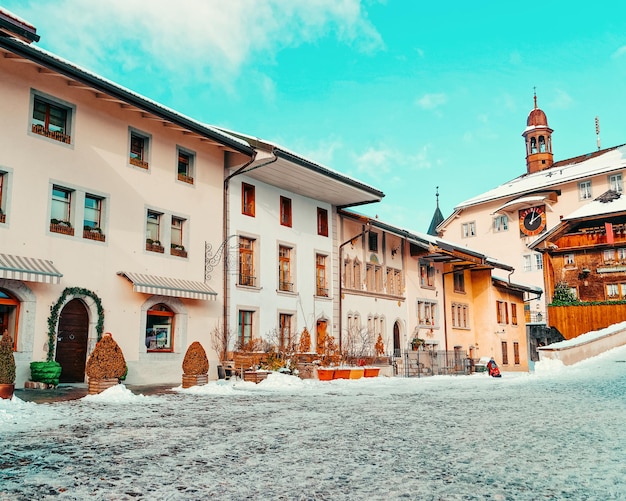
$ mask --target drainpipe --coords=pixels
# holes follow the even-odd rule
[[[234,177],[238,175],[247,173],[246,168],[253,164],[257,157],[258,150],[255,149],[252,158],[234,172],[229,175],[224,179],[223,198],[223,242],[225,242],[229,236],[230,226],[229,206],[228,202],[229,198],[229,181]],[[229,328],[229,317],[228,313],[229,307],[229,276],[227,267],[228,263],[225,253],[228,251],[224,248],[223,267],[223,323],[225,336]],[[272,149],[272,158],[265,162],[253,167],[250,170],[262,167],[277,161],[278,157],[274,153]]]
[[[343,247],[348,244],[363,236],[370,231],[370,223],[369,221],[361,227],[363,228],[361,232],[350,239],[339,245],[339,351],[342,352],[342,296],[343,292],[342,285],[342,276],[343,254]]]

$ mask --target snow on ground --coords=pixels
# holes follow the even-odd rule
[[[126,500],[275,499],[292,500],[497,499],[502,500],[623,499],[626,488],[626,426],[626,346],[570,367],[541,361],[534,374],[504,372],[500,380],[482,374],[420,378],[380,378],[321,382],[273,373],[262,383],[220,381],[189,389],[175,388],[165,394],[153,396],[135,395],[123,386],[79,400],[45,404],[26,403],[16,398],[0,403],[0,500],[62,499]]]

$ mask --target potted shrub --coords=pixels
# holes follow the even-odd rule
[[[13,395],[15,384],[16,370],[15,361],[13,353],[13,340],[6,329],[5,330],[0,341],[0,398],[7,399],[11,399]]]
[[[86,364],[86,373],[89,379],[89,394],[97,394],[112,386],[119,384],[119,379],[126,374],[127,368],[125,359],[119,346],[114,340],[110,333],[106,333],[97,343]]]
[[[209,363],[204,349],[198,341],[194,341],[188,348],[182,364],[183,371],[182,380],[182,384],[183,388],[188,388],[194,386],[201,386],[207,384],[208,380],[208,375]]]

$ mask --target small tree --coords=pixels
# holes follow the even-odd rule
[[[13,340],[6,329],[0,341],[0,384],[14,384],[16,375],[16,368],[13,350]]]
[[[211,338],[211,345],[213,349],[220,358],[222,360],[227,360],[229,347],[234,335],[233,331],[225,329],[223,325],[218,322],[212,330],[210,334]]]
[[[111,379],[115,378],[120,379],[125,375],[127,369],[125,359],[121,349],[114,340],[110,333],[106,333],[97,343],[86,364],[86,374],[91,379]]]
[[[374,348],[376,356],[381,356],[385,353],[384,345],[382,337],[382,334],[379,334]]]
[[[300,335],[299,347],[298,349],[299,353],[307,353],[310,351],[311,347],[311,337],[309,332],[307,328],[305,327],[302,332],[301,337]]]
[[[576,295],[572,291],[569,286],[566,282],[558,282],[555,287],[553,296],[551,304],[555,306],[574,304],[578,302]]]
[[[195,341],[188,347],[182,365],[183,373],[189,375],[202,375],[208,373],[209,365],[208,359],[205,351],[201,344],[197,341]]]

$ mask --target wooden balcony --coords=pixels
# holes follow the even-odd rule
[[[33,124],[31,129],[33,133],[56,140],[63,143],[67,144],[71,144],[71,136],[65,134],[57,131],[51,131],[45,128],[43,125]]]

